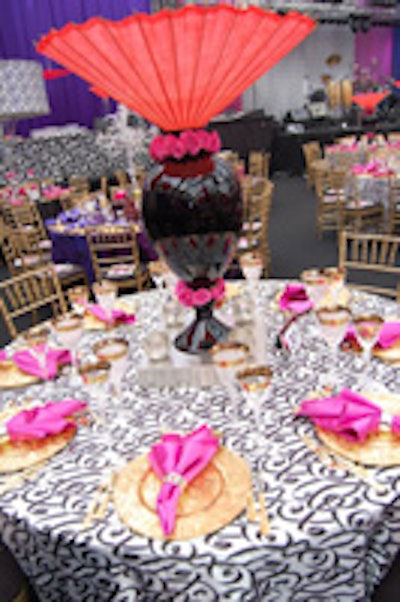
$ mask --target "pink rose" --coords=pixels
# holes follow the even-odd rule
[[[176,138],[175,137],[174,147],[173,145],[172,153],[172,157],[179,160],[183,158],[186,154],[186,150],[185,145],[180,139]]]
[[[191,155],[194,156],[198,155],[202,148],[200,132],[196,132],[192,130],[187,130],[181,133],[180,138],[186,149],[186,152]]]
[[[219,300],[224,296],[225,292],[225,283],[223,279],[219,278],[216,283],[212,289],[212,295],[215,300]]]
[[[154,160],[158,162],[162,162],[165,158],[165,151],[164,136],[156,136],[152,141],[150,145],[149,150],[151,156]]]
[[[175,293],[180,303],[186,307],[193,307],[193,297],[192,292],[185,282],[179,281],[175,288]]]
[[[212,301],[213,299],[212,295],[209,289],[201,288],[193,292],[193,305],[198,306],[202,306],[206,305]]]
[[[204,147],[205,150],[210,153],[215,153],[219,151],[221,147],[221,144],[219,136],[217,132],[213,131],[214,132],[209,133],[207,143]]]

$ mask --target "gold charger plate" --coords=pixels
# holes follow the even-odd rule
[[[61,433],[57,435],[49,436],[38,440],[15,442],[0,442],[0,473],[8,473],[29,468],[48,459],[66,447],[66,446],[75,435],[77,428],[76,426],[71,426]]]
[[[20,388],[41,382],[41,379],[37,376],[24,372],[17,367],[12,360],[6,360],[4,361],[0,361],[0,389],[3,390]]]
[[[378,358],[382,360],[387,362],[394,363],[400,362],[400,338],[395,344],[387,348],[375,347],[373,351],[373,355]]]
[[[245,509],[248,492],[251,488],[251,475],[246,461],[227,449],[222,447],[201,474],[196,477],[182,494],[178,504],[176,526],[173,534],[167,539],[180,540],[193,538],[214,532],[228,524]],[[123,522],[131,529],[145,536],[157,539],[166,539],[161,527],[156,510],[156,501],[161,482],[151,469],[147,456],[143,455],[129,463],[120,471],[114,485],[113,494],[116,511]]]
[[[388,427],[381,427],[377,433],[373,433],[369,435],[365,442],[361,443],[352,442],[336,434],[321,428],[316,427],[317,434],[322,443],[328,448],[346,458],[361,464],[375,466],[390,466],[400,464],[400,437],[393,434]],[[383,411],[393,414],[400,414],[400,396],[392,394],[375,394],[363,393],[362,395],[381,407]]]

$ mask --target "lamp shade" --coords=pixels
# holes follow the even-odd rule
[[[60,30],[53,30],[39,41],[36,49],[89,82],[95,90],[120,102],[165,130],[173,131],[204,126],[247,88],[297,46],[315,28],[315,22],[307,16],[294,12],[282,15],[253,6],[243,10],[227,5],[212,6],[187,6],[178,10],[163,10],[151,15],[137,14],[117,22],[95,17],[82,24],[69,23]]]
[[[17,60],[0,60],[0,121],[5,121],[16,120],[50,114],[50,110],[44,82],[42,66],[37,61]]]

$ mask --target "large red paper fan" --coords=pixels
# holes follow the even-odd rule
[[[95,17],[82,24],[69,24],[44,36],[37,45],[37,50],[86,80],[96,89],[122,103],[165,130],[173,131],[204,126],[249,86],[299,44],[315,27],[314,21],[307,16],[292,12],[282,16],[253,6],[245,10],[222,5],[213,7],[188,6],[176,11],[163,10],[152,15],[138,14],[116,22]]]

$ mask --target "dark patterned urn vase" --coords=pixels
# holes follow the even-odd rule
[[[197,317],[175,340],[176,347],[182,351],[197,354],[209,349],[216,343],[226,338],[229,328],[212,315],[216,297],[213,293],[221,288],[221,279],[234,256],[242,220],[242,201],[239,181],[230,165],[215,155],[202,149],[194,156],[186,156],[180,159],[167,159],[151,171],[146,181],[143,193],[143,214],[145,225],[158,253],[180,280],[179,286],[183,289],[186,304],[194,307]]]

